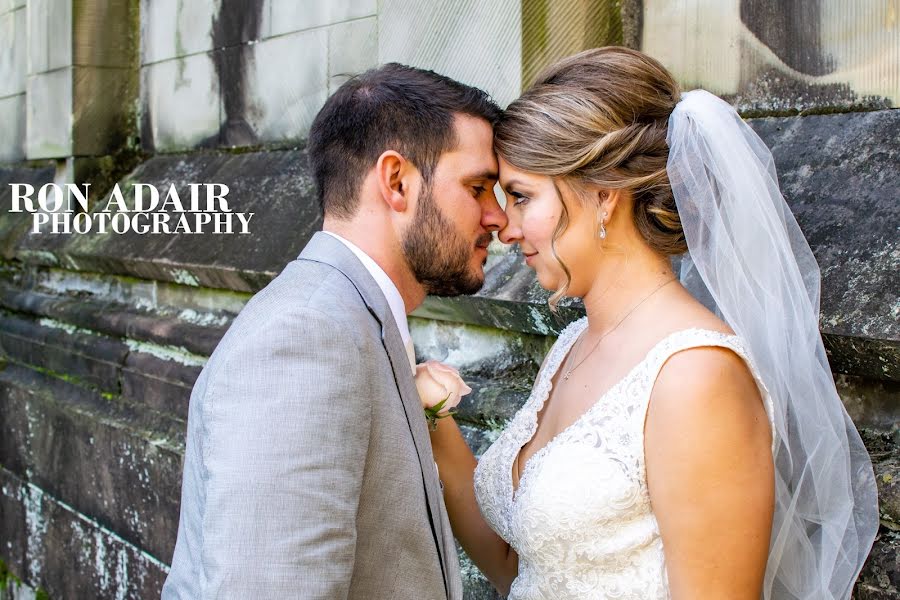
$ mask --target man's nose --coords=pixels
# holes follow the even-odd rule
[[[492,198],[483,210],[482,219],[482,225],[489,231],[498,231],[503,229],[507,226],[508,218],[506,214],[499,204],[496,198]]]

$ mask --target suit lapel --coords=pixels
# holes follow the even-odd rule
[[[429,509],[429,514],[441,564],[445,585],[449,589],[447,558],[444,543],[443,518],[441,510],[441,492],[428,431],[421,404],[409,366],[409,361],[396,324],[391,320],[388,325],[383,326],[383,339],[392,366],[393,372],[420,461]]]
[[[442,569],[445,587],[450,595],[449,567],[441,507],[441,492],[433,457],[429,434],[411,371],[406,351],[398,328],[386,299],[374,279],[351,251],[338,240],[325,233],[317,232],[298,258],[328,264],[340,271],[353,283],[370,311],[381,324],[383,344],[387,353],[421,467],[430,521]]]

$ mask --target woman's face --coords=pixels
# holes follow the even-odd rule
[[[568,226],[556,242],[556,254],[568,267],[572,279],[567,296],[583,296],[591,286],[597,272],[599,254],[597,209],[580,201],[568,186],[559,185],[562,202],[550,177],[526,172],[515,168],[501,157],[499,179],[507,199],[505,211],[509,222],[499,233],[500,241],[509,244],[518,243],[528,266],[535,270],[538,281],[543,288],[555,291],[567,282],[566,274],[551,250],[553,236],[564,210],[562,201],[568,209]]]

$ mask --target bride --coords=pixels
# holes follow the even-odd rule
[[[515,599],[848,598],[879,524],[871,462],[837,395],[818,330],[819,272],[812,254],[779,191],[770,152],[727,103],[702,90],[682,94],[672,76],[655,59],[625,48],[600,48],[569,57],[550,67],[508,110],[494,133],[509,224],[499,235],[504,243],[517,244],[544,289],[553,290],[551,308],[564,296],[581,297],[587,315],[564,329],[540,369],[532,395],[477,464],[452,418],[439,419],[431,437],[453,530],[466,552],[501,593]],[[677,276],[669,258],[685,254]]]

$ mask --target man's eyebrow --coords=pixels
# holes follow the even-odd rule
[[[463,178],[467,181],[474,181],[491,180],[496,181],[498,178],[498,172],[494,170],[488,170]]]

